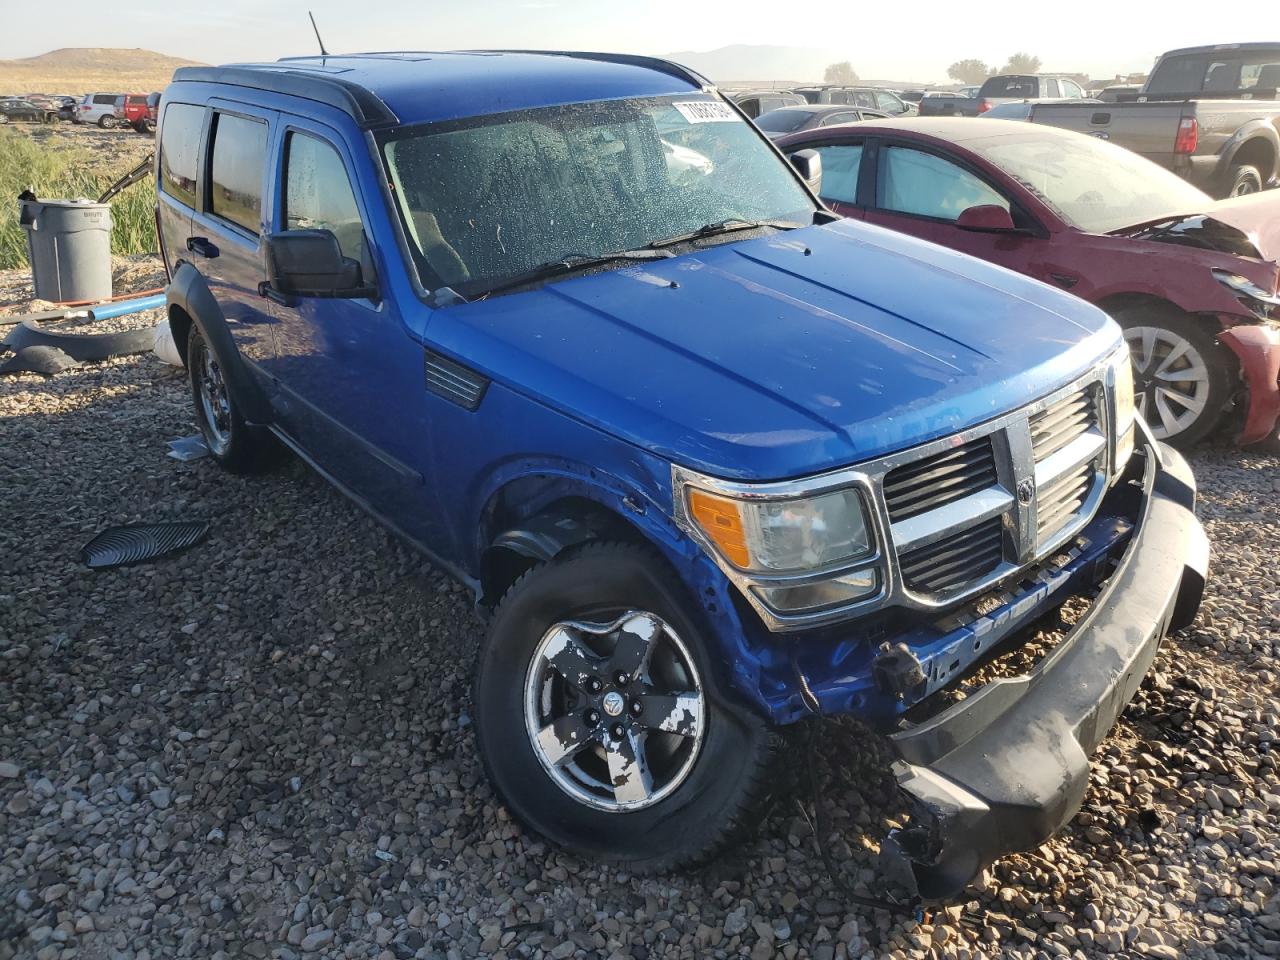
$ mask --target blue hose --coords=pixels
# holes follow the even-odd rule
[[[166,302],[166,295],[162,293],[138,299],[124,300],[109,304],[88,308],[94,320],[103,320],[164,306]]]

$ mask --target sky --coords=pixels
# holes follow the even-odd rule
[[[849,60],[863,79],[896,78],[944,81],[949,63],[971,57],[999,65],[1016,50],[1041,56],[1044,71],[1084,72],[1096,77],[1148,70],[1157,54],[1172,47],[1257,40],[1257,25],[1275,21],[1276,0],[1236,0],[1228,16],[1211,17],[1203,0],[1098,4],[966,3],[919,0],[899,5],[888,0],[768,0],[449,0],[303,0],[299,3],[270,0],[167,0],[163,3],[134,0],[60,0],[53,16],[47,3],[3,0],[5,29],[0,32],[0,58],[33,56],[59,46],[136,47],[207,62],[267,59],[316,52],[306,10],[313,10],[330,51],[523,47],[550,49],[585,49],[648,54],[708,50],[732,44],[767,44],[822,48]]]

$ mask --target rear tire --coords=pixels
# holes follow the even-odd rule
[[[1189,448],[1204,438],[1217,426],[1227,407],[1231,393],[1231,372],[1229,363],[1208,324],[1173,308],[1139,307],[1120,311],[1114,317],[1123,327],[1133,363],[1136,401],[1139,413],[1148,424],[1156,438],[1182,448]]]
[[[1229,188],[1228,197],[1234,197],[1248,195],[1263,191],[1263,179],[1260,171],[1255,165],[1240,163],[1232,166],[1228,180]]]
[[[237,474],[262,472],[278,463],[279,447],[275,440],[266,432],[245,422],[232,394],[225,372],[225,365],[205,339],[199,327],[193,323],[189,331],[187,349],[187,365],[198,427],[212,458],[224,469]]]
[[[684,588],[653,551],[630,543],[594,543],[523,575],[502,599],[480,651],[473,695],[477,742],[486,773],[500,799],[523,825],[579,856],[616,863],[641,874],[689,867],[712,856],[756,823],[769,785],[770,735],[764,720],[731,701],[719,687],[700,626],[690,614]],[[622,651],[625,643],[645,652],[634,659]],[[632,672],[623,663],[641,664]]]

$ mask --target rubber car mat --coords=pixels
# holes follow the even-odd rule
[[[210,527],[208,521],[194,520],[158,523],[131,524],[109,528],[101,532],[82,548],[82,560],[89,567],[95,569],[128,566],[145,562],[192,547],[202,541],[208,534]]]
[[[19,348],[14,355],[0,362],[0,374],[30,372],[51,375],[79,366],[79,362],[57,347],[40,345]]]

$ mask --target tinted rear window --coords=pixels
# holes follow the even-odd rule
[[[1145,92],[1156,95],[1211,93],[1227,93],[1280,87],[1280,49],[1257,51],[1227,50],[1216,52],[1170,57],[1163,60],[1150,79]]]
[[[164,113],[160,141],[160,187],[163,192],[189,206],[195,206],[197,166],[200,135],[206,108],[194,105],[177,103],[168,105]]]
[[[257,235],[261,224],[261,196],[266,159],[267,123],[230,114],[217,113],[215,117],[211,161],[209,210]]]
[[[994,97],[1033,98],[1038,96],[1038,87],[1036,77],[994,77],[984,83],[979,93],[980,97]]]
[[[757,121],[757,125],[763,130],[781,133],[799,129],[802,124],[813,115],[810,111],[782,109],[771,111],[761,116]]]

